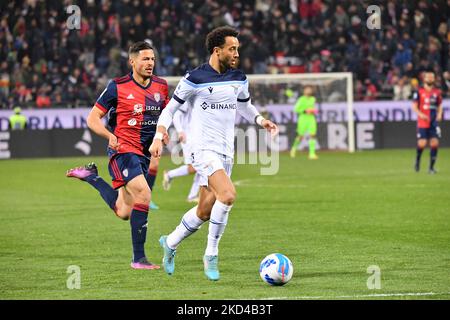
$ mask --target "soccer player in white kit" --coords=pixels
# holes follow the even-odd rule
[[[177,228],[167,236],[162,236],[159,241],[164,250],[163,265],[167,274],[173,274],[175,265],[174,261],[176,250],[181,241],[198,230],[205,221],[209,220],[209,227],[207,247],[203,258],[205,275],[211,280],[219,280],[220,276],[218,268],[218,245],[227,223],[230,211],[236,196],[235,188],[230,178],[233,163],[234,149],[234,133],[236,110],[248,120],[263,127],[273,134],[277,134],[278,128],[274,123],[262,117],[250,101],[247,78],[241,70],[234,68],[239,58],[238,50],[239,44],[237,31],[229,27],[219,27],[208,33],[205,46],[210,54],[209,61],[188,73],[179,83],[170,101],[161,114],[157,126],[157,132],[150,148],[153,157],[160,157],[163,145],[162,140],[171,124],[174,113],[189,99],[192,110],[191,133],[191,147],[192,165],[200,176],[200,192],[198,205],[186,212]]]
[[[190,131],[192,115],[192,108],[187,100],[175,113],[173,119],[173,124],[177,132],[179,141],[181,146],[184,159],[184,165],[169,171],[164,171],[162,184],[165,191],[170,190],[172,179],[191,174],[195,174],[193,180],[192,185],[187,200],[189,202],[198,202],[199,182],[200,175],[196,173],[196,171],[192,165],[191,146],[191,138]]]

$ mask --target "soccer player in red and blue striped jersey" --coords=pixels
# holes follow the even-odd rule
[[[414,93],[413,98],[413,109],[417,114],[417,147],[415,169],[418,173],[420,169],[420,161],[422,153],[429,140],[430,150],[430,156],[429,173],[433,174],[437,173],[434,167],[436,161],[439,144],[440,132],[439,123],[442,119],[442,114],[443,110],[442,105],[442,98],[441,91],[434,87],[435,79],[435,74],[432,72],[425,72],[424,77],[424,86]]]
[[[138,42],[129,47],[129,61],[133,71],[125,76],[111,80],[93,107],[87,119],[88,127],[97,134],[108,140],[109,172],[112,178],[112,187],[98,175],[97,167],[92,163],[85,166],[72,169],[67,172],[67,177],[74,177],[87,182],[97,189],[104,200],[120,219],[130,220],[133,250],[133,256],[131,267],[137,269],[159,269],[158,265],[153,264],[147,260],[144,249],[146,237],[149,206],[151,198],[152,173],[149,169],[150,163],[150,156],[149,149],[156,131],[156,125],[160,115],[169,100],[167,82],[153,74],[155,59],[153,48],[147,42]],[[102,119],[108,116],[108,128],[105,127]]]

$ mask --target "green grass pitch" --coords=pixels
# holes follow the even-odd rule
[[[6,160],[0,162],[0,299],[326,299],[450,299],[450,149],[440,149],[437,165],[438,175],[427,175],[428,151],[423,154],[421,173],[413,172],[414,150],[359,151],[354,154],[322,152],[318,161],[309,161],[302,152],[294,160],[281,153],[279,173],[273,176],[260,176],[260,165],[235,165],[233,174],[238,196],[220,244],[220,282],[210,282],[204,277],[202,261],[208,228],[207,223],[195,234],[183,242],[177,251],[175,275],[168,276],[162,270],[134,270],[130,269],[131,247],[129,223],[117,219],[92,187],[85,183],[64,177],[68,168],[95,160],[103,177],[109,182],[106,158],[75,158],[28,160]],[[178,224],[183,213],[192,206],[185,201],[193,176],[176,179],[168,193],[161,189],[162,170],[175,167],[167,157],[163,157],[153,199],[162,209],[150,213],[146,252],[151,261],[160,263],[162,254],[158,241],[160,235],[168,233]],[[280,252],[288,256],[294,264],[294,277],[284,287],[271,287],[260,279],[258,270],[260,262],[267,254]],[[72,264],[81,268],[81,289],[67,289],[67,281],[72,274],[66,271]],[[381,289],[368,289],[367,282],[371,274],[366,271],[372,265],[379,266]]]

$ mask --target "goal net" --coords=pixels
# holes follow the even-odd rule
[[[351,73],[312,73],[310,74],[280,74],[248,75],[250,93],[253,105],[264,115],[277,123],[280,129],[278,151],[288,151],[296,136],[297,115],[294,111],[294,107],[297,100],[303,93],[304,86],[311,86],[316,100],[316,106],[319,112],[316,118],[318,123],[317,138],[318,149],[327,150],[345,150],[349,152],[355,152],[353,105],[353,81]],[[173,91],[181,78],[177,77],[164,77],[168,81],[170,96]],[[236,119],[237,127],[244,130],[253,125],[238,115]],[[299,146],[299,150],[307,149],[308,143],[307,135]]]

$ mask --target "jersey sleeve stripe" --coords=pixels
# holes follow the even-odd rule
[[[221,81],[209,82],[201,83],[197,84],[190,81],[184,78],[180,81],[182,81],[186,84],[194,88],[200,88],[212,86],[223,86],[236,84],[241,85],[245,85],[248,81],[249,80],[239,81],[228,81],[230,80]]]
[[[185,103],[185,100],[183,100],[174,94],[173,97],[178,103],[183,104]]]
[[[238,98],[237,101],[240,102],[248,102],[250,99],[250,95],[249,97],[242,99]]]
[[[98,102],[96,102],[95,105],[95,107],[99,108],[101,110],[105,113],[109,112],[108,111],[107,108],[106,108],[103,106]]]
[[[185,78],[183,78],[182,81],[188,85],[194,88],[197,88],[198,86],[198,85],[190,81]]]

